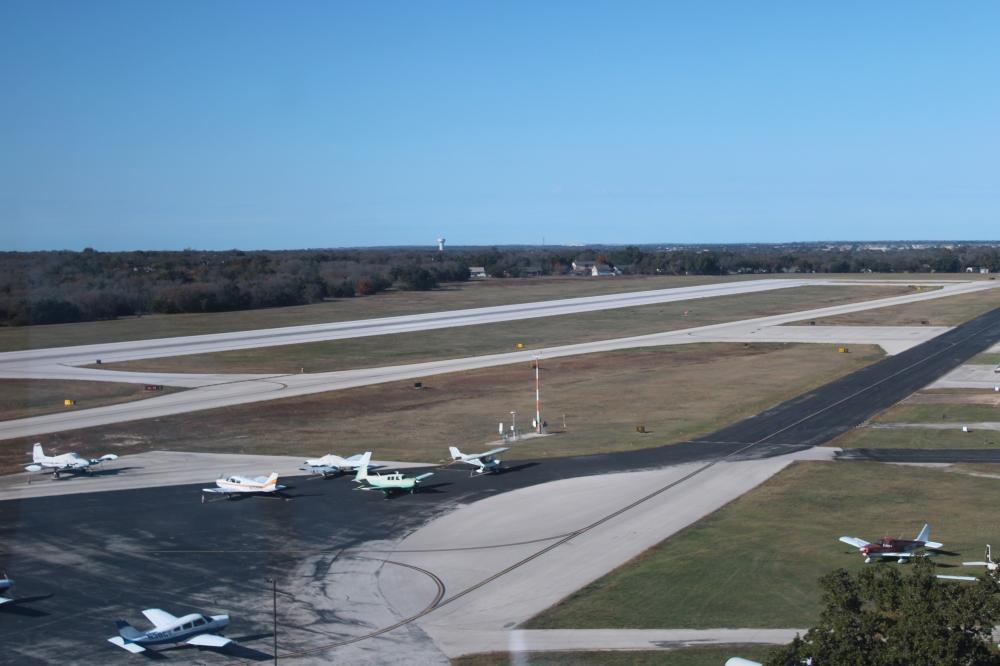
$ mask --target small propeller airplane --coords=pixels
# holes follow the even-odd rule
[[[12,588],[15,582],[7,577],[5,573],[4,578],[0,579],[0,592],[4,592]],[[0,596],[0,604],[8,603],[14,600],[6,597]]]
[[[1000,561],[994,560],[991,554],[991,547],[988,543],[986,547],[985,561],[962,562],[963,566],[985,566],[988,571],[997,571],[1000,567]],[[953,580],[974,581],[979,579],[974,576],[965,576],[943,575],[938,574],[937,578]]]
[[[178,618],[160,609],[146,609],[141,612],[155,627],[149,631],[140,631],[123,619],[115,621],[120,634],[107,640],[113,644],[135,654],[144,652],[147,646],[180,643],[204,647],[222,647],[236,642],[217,634],[229,625],[230,619],[228,615],[217,615],[208,617],[195,613]]]
[[[228,477],[223,476],[216,480],[217,488],[203,488],[204,492],[224,494],[228,496],[250,493],[274,493],[286,488],[286,486],[277,485],[278,474],[274,472],[268,477],[249,477],[237,475]]]
[[[41,443],[35,443],[32,448],[33,462],[26,465],[25,470],[31,472],[37,472],[43,469],[53,469],[53,478],[59,479],[61,471],[83,472],[93,477],[91,465],[98,464],[108,460],[114,460],[119,457],[113,454],[109,454],[96,459],[86,459],[72,452],[54,456],[45,456]]]
[[[924,526],[915,540],[898,539],[887,537],[882,538],[870,543],[855,537],[841,537],[840,541],[858,548],[866,558],[865,563],[871,563],[877,559],[897,559],[898,563],[903,563],[913,556],[917,550],[924,548],[935,550],[943,548],[943,544],[929,541],[930,524]]]
[[[496,448],[486,452],[477,454],[463,454],[457,447],[451,446],[449,449],[453,463],[458,462],[465,463],[475,466],[474,473],[481,474],[488,471],[499,473],[501,461],[495,458],[495,455],[509,450],[509,447]]]
[[[319,474],[323,477],[348,472],[353,472],[363,465],[367,465],[370,470],[379,467],[370,465],[371,451],[363,454],[357,454],[348,458],[343,458],[333,454],[329,454],[317,459],[311,459],[304,461],[308,467],[299,468],[303,471]]]
[[[363,484],[368,483],[367,487],[363,485],[358,489],[365,490],[381,490],[387,499],[395,490],[408,490],[412,495],[422,480],[433,475],[433,473],[428,473],[414,477],[405,477],[400,471],[384,475],[379,474],[368,475],[368,465],[362,465],[358,470],[354,480]]]

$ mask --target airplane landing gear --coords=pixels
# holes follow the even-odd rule
[[[59,479],[60,477],[59,473],[58,471],[54,471],[53,474],[53,478],[55,479]]]

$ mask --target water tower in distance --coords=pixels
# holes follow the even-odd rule
[[[440,237],[437,241],[439,245],[439,251],[443,251],[444,247],[445,239]]]

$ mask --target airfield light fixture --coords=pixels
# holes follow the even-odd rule
[[[533,352],[536,379],[536,433],[541,435],[541,427],[542,429],[540,414],[540,401],[539,378],[540,352]]]
[[[512,419],[511,431],[516,433],[516,411],[511,411]]]

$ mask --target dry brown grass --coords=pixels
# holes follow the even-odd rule
[[[236,312],[168,315],[150,315],[109,321],[0,329],[0,352],[28,349],[173,337],[375,318],[440,311],[679,287],[773,277],[764,275],[747,277],[675,276],[621,276],[612,278],[550,277],[523,279],[491,279],[447,284],[434,291],[416,292],[389,291],[375,296],[332,300],[310,305]]]
[[[654,333],[888,297],[908,292],[907,286],[813,286],[596,312],[446,329],[284,346],[103,364],[94,368],[151,372],[209,373],[296,373],[303,368],[309,373],[420,362],[514,351],[520,341],[527,349]]]
[[[956,326],[994,309],[1000,307],[1000,288],[919,302],[816,319],[816,325],[902,326],[921,326],[923,321],[932,326]],[[808,325],[808,322],[798,322],[790,325]]]
[[[534,411],[534,372],[525,364],[430,377],[422,390],[413,390],[411,382],[379,385],[35,437],[0,443],[0,467],[9,472],[34,440],[54,449],[74,449],[82,454],[129,453],[157,449],[312,456],[332,452],[348,454],[371,449],[379,458],[419,462],[440,461],[450,445],[473,449],[496,437],[499,421],[509,425],[511,409],[517,411],[519,424],[529,428]],[[674,443],[704,434],[865,366],[883,356],[879,347],[858,347],[858,354],[838,354],[835,346],[709,344],[637,350],[555,359],[542,364],[542,413],[555,435],[514,445],[504,457],[514,459],[614,451]],[[639,436],[635,426],[643,424],[650,433]],[[566,414],[567,428],[562,427],[562,414]]]
[[[74,411],[133,401],[182,390],[178,388],[166,387],[159,391],[145,391],[144,385],[91,381],[64,380],[0,379],[0,421],[18,419],[61,412]],[[67,406],[63,403],[67,399],[76,400],[76,405]]]

